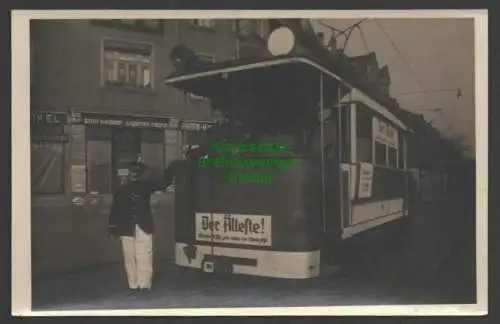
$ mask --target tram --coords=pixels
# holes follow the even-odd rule
[[[182,91],[209,98],[215,110],[219,108],[226,120],[205,131],[203,142],[182,161],[176,172],[175,223],[175,261],[178,266],[195,268],[211,273],[230,273],[279,278],[304,279],[318,276],[322,264],[336,247],[362,233],[387,226],[408,217],[408,188],[409,174],[406,164],[406,139],[410,131],[391,111],[350,82],[335,64],[305,50],[299,38],[300,29],[281,25],[271,34],[269,42],[279,39],[279,45],[269,44],[271,54],[267,58],[239,60],[181,68],[166,78],[165,83]]]

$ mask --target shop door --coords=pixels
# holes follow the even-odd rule
[[[132,163],[136,161],[141,151],[141,135],[140,130],[127,128],[116,128],[113,133],[113,157],[114,185],[115,188],[121,184],[126,178],[128,174],[128,169]]]

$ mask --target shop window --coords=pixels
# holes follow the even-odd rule
[[[360,162],[364,162],[373,163],[373,144],[372,121],[372,114],[369,112],[367,107],[361,105],[357,105],[356,114],[356,148],[357,160]]]
[[[381,166],[386,166],[387,164],[387,156],[386,152],[387,146],[384,144],[377,142],[375,142],[375,164]]]
[[[263,39],[267,38],[269,31],[269,25],[267,20],[259,19],[239,19],[235,21],[235,31],[237,36],[242,39],[245,39],[252,36],[252,35],[256,35]]]
[[[38,194],[60,194],[64,193],[64,142],[58,141],[36,141],[36,140],[31,143],[31,178],[32,192]]]
[[[165,165],[165,135],[164,130],[150,129],[120,128],[116,128],[105,126],[87,126],[86,160],[87,162],[87,191],[93,193],[98,193],[103,194],[112,192],[121,184],[122,184],[128,175],[128,168],[141,156],[145,164],[153,169],[150,180],[154,181],[159,179]]]
[[[152,45],[127,42],[106,39],[103,43],[103,65],[102,78],[105,86],[109,86],[136,89],[153,89],[153,49]]]

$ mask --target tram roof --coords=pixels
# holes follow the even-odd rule
[[[246,79],[270,78],[286,75],[286,78],[299,78],[303,83],[305,88],[314,89],[318,96],[320,83],[319,72],[323,72],[326,77],[323,80],[325,89],[336,89],[336,85],[340,84],[344,86],[343,102],[361,102],[373,109],[403,129],[408,130],[406,126],[394,112],[394,107],[389,108],[367,94],[356,85],[352,85],[352,79],[346,80],[338,74],[345,71],[339,70],[337,74],[308,56],[285,55],[262,59],[241,59],[225,61],[202,66],[185,71],[175,71],[165,79],[165,83],[183,91],[192,93],[196,95],[211,98],[226,85],[229,79],[234,80],[239,76]],[[285,82],[275,87],[287,95],[293,95],[287,87]],[[324,102],[328,104],[328,98],[334,91],[324,91]],[[351,89],[350,97],[346,95],[349,91]]]

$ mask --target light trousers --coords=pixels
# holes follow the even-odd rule
[[[140,288],[151,289],[153,272],[153,235],[145,233],[138,225],[136,225],[135,236],[122,236],[121,239],[124,257],[124,263],[127,275],[129,288],[134,289]]]

